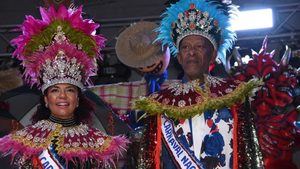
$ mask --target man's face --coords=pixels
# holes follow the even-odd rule
[[[208,73],[208,69],[212,58],[215,58],[216,54],[215,50],[214,50],[213,46],[209,40],[201,36],[197,35],[190,35],[186,37],[180,42],[179,49],[178,58],[177,56],[178,61],[181,65],[188,79],[189,80],[193,80],[199,78],[203,78],[203,74],[207,74]]]

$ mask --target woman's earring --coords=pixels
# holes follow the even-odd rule
[[[45,107],[48,108],[48,103],[45,103]]]

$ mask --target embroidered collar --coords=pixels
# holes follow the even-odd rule
[[[228,107],[239,101],[243,101],[244,98],[251,93],[252,89],[258,87],[261,83],[261,81],[253,79],[248,82],[247,83],[231,79],[225,79],[208,76],[205,79],[205,84],[201,88],[198,80],[191,81],[186,83],[182,83],[178,82],[170,84],[168,88],[152,94],[147,97],[142,97],[134,102],[134,109],[142,110],[146,112],[151,115],[164,113],[169,117],[177,119],[186,119],[194,116],[200,114],[206,110],[213,109],[211,110],[218,109],[224,107]]]
[[[29,158],[34,156],[38,156],[42,151],[52,145],[54,139],[58,140],[56,143],[57,147],[56,148],[58,155],[65,159],[67,164],[70,161],[77,159],[84,163],[88,159],[95,159],[97,163],[109,163],[113,162],[114,156],[119,156],[125,149],[129,143],[127,139],[121,136],[112,137],[107,135],[103,133],[99,130],[88,126],[84,124],[77,125],[70,127],[64,127],[60,124],[52,122],[48,120],[41,120],[35,124],[13,133],[4,137],[0,139],[0,151],[8,154],[12,154],[12,156],[19,154],[24,157]]]

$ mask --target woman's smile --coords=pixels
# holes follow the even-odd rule
[[[52,115],[59,118],[64,119],[72,118],[74,115],[75,110],[78,106],[79,101],[78,100],[78,89],[75,85],[68,84],[62,83],[64,84],[57,84],[48,88],[46,93],[44,97],[46,105],[48,106],[50,110]]]

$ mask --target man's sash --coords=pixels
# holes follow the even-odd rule
[[[180,166],[180,168],[191,169],[199,169],[204,167],[200,167],[200,164],[199,164],[194,160],[192,156],[188,151],[179,141],[175,133],[174,127],[172,121],[168,119],[163,115],[161,115],[162,126],[161,124],[162,133],[166,146],[174,160],[175,161],[177,162],[178,166]]]

